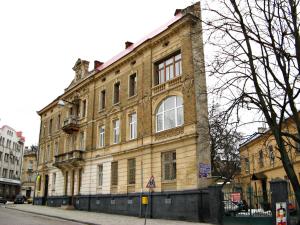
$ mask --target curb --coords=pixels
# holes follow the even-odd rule
[[[35,212],[31,211],[28,211],[24,210],[11,207],[4,207],[7,209],[14,210],[22,212],[30,213],[32,214],[44,216],[48,217],[55,218],[63,220],[65,220],[73,222],[81,223],[87,225],[102,225],[97,223],[98,224],[78,220],[66,218],[58,216],[51,215],[40,213]]]

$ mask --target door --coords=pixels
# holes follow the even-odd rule
[[[44,201],[46,205],[48,194],[48,185],[49,179],[48,175],[45,175],[44,190]]]

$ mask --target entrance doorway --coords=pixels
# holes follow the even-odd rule
[[[48,191],[48,185],[49,179],[48,175],[45,175],[44,190],[44,200],[45,204],[47,204],[46,201],[47,203]]]

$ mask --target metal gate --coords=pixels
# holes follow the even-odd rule
[[[224,199],[223,204],[224,210],[223,221],[224,225],[272,225],[271,199],[270,192],[254,192],[250,190],[246,193],[240,192],[224,192]]]

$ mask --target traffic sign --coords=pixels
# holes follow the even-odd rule
[[[154,176],[152,175],[149,180],[146,186],[146,188],[155,188],[156,187],[155,184]]]

